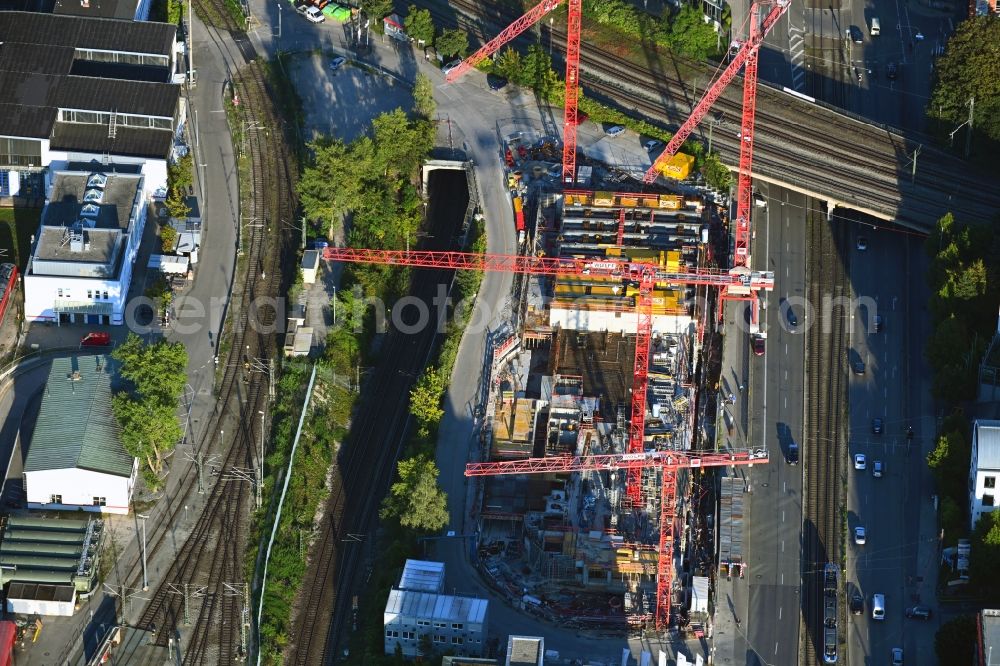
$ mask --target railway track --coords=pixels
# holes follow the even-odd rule
[[[244,611],[243,566],[250,493],[254,490],[232,475],[233,468],[253,469],[263,462],[255,457],[261,426],[255,411],[264,407],[267,396],[266,376],[243,372],[245,358],[272,359],[276,348],[274,335],[267,332],[278,314],[270,307],[255,308],[255,299],[277,296],[283,279],[281,258],[291,249],[284,238],[270,234],[268,224],[249,224],[243,245],[248,255],[243,284],[234,288],[231,348],[226,359],[215,414],[207,431],[209,441],[201,445],[209,451],[216,432],[233,432],[230,442],[220,442],[218,477],[210,491],[209,499],[192,532],[143,611],[138,625],[169,629],[158,634],[161,644],[178,628],[191,637],[182,654],[184,664],[227,664],[244,657],[243,648],[249,617]],[[246,127],[251,179],[250,220],[292,219],[295,203],[296,162],[283,138],[283,127],[267,88],[263,65],[252,63],[232,74],[233,89],[240,97]],[[199,593],[203,602],[191,601],[197,617],[185,617],[183,593]],[[174,524],[183,501],[175,503],[168,524]],[[193,490],[193,480],[183,485],[178,496],[184,497]],[[152,545],[154,552],[165,543],[166,529]],[[240,63],[242,50],[229,54],[227,62]],[[216,33],[211,35],[218,46],[230,51]]]
[[[1000,196],[992,193],[984,179],[955,157],[925,146],[931,139],[863,122],[761,85],[758,90],[757,131],[755,138],[755,173],[806,187],[833,199],[927,225],[949,209],[964,217],[988,219],[1000,205]],[[693,78],[704,86],[713,70],[709,65],[681,58],[645,45],[646,63],[624,62],[620,54],[589,42],[580,55],[584,87],[597,99],[640,114],[673,129],[686,119],[702,92],[681,80],[680,71],[693,72]],[[439,24],[458,25],[483,39],[489,39],[516,17],[497,6],[465,0],[422,0],[418,4],[431,10]],[[715,114],[723,113],[729,124],[715,131],[713,142],[726,162],[737,163],[739,144],[737,136],[742,107],[741,87],[733,83],[714,105]],[[916,146],[924,144],[916,185],[910,183],[910,156]],[[553,26],[554,46],[561,51],[565,44],[565,35],[557,20]],[[462,12],[457,18],[454,11],[443,9],[445,4]],[[700,129],[703,141],[707,136],[707,125]]]
[[[383,344],[379,360],[364,388],[351,424],[351,433],[339,451],[335,464],[334,481],[317,540],[310,549],[312,559],[302,586],[302,594],[297,601],[292,640],[286,655],[285,663],[307,665],[331,663],[345,646],[347,630],[351,628],[352,596],[367,582],[374,545],[374,535],[379,505],[395,475],[395,464],[402,451],[408,424],[409,389],[424,368],[437,336],[436,327],[431,325],[411,335],[391,328]],[[429,304],[436,294],[437,284],[451,284],[453,271],[416,270],[412,273],[410,294]],[[442,229],[439,221],[422,249],[449,250],[455,229]]]
[[[846,323],[851,315],[846,304],[851,294],[846,274],[847,238],[846,227],[826,220],[822,214],[809,215],[807,242],[809,279],[808,296],[817,314],[807,332],[807,357],[806,432],[810,434],[802,451],[805,459],[802,576],[802,595],[804,627],[801,651],[806,660],[800,663],[820,663],[823,655],[823,568],[829,561],[841,568],[843,551],[842,493],[847,443],[847,341]],[[826,304],[839,299],[842,304],[831,308]]]

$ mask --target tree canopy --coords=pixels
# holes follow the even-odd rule
[[[128,388],[114,395],[112,401],[113,412],[122,430],[121,439],[124,449],[144,462],[144,477],[151,488],[157,488],[164,455],[170,452],[184,435],[177,413],[178,403],[187,381],[185,370],[188,362],[187,349],[181,344],[160,340],[152,344],[146,344],[136,334],[131,334],[111,355],[122,364],[118,373],[128,384]]]
[[[972,615],[964,615],[953,619],[942,625],[935,635],[935,651],[939,664],[975,664],[975,647],[977,643],[977,636],[976,617]]]
[[[440,54],[446,58],[455,57],[464,58],[468,52],[469,45],[467,33],[459,29],[444,29],[435,41],[435,47]]]
[[[678,53],[700,60],[705,59],[717,50],[719,38],[712,25],[706,22],[701,8],[685,3],[673,18],[670,29],[668,41],[670,47]]]
[[[436,111],[436,102],[434,96],[434,91],[433,84],[427,76],[421,73],[417,73],[413,90],[414,106],[414,110],[418,115],[431,120],[435,117]]]
[[[424,531],[438,531],[448,524],[447,496],[437,485],[438,470],[433,460],[424,455],[418,455],[411,458],[402,460],[398,464],[399,481],[393,484],[385,500],[380,514],[383,519],[394,518],[404,527]]]
[[[404,20],[404,27],[408,36],[417,41],[422,43],[427,46],[431,46],[434,40],[435,28],[429,9],[419,9],[414,5],[410,4],[408,13]]]
[[[980,134],[994,141],[1000,141],[1000,22],[992,17],[981,16],[968,19],[959,23],[946,45],[944,54],[936,60],[934,85],[927,111],[929,117],[939,123],[939,133],[946,134],[968,119],[970,98],[975,98],[973,119],[974,137]],[[957,146],[967,130],[963,128],[954,138]]]
[[[443,416],[443,410],[440,405],[447,385],[447,379],[434,367],[428,367],[421,375],[417,382],[410,392],[410,411],[416,419],[420,427],[437,424]]]

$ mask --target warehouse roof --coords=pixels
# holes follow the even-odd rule
[[[96,125],[56,122],[52,130],[50,144],[51,149],[142,157],[152,157],[164,159],[170,154],[173,143],[173,136],[171,130],[143,129],[121,126],[117,127],[115,137],[109,137],[107,125]]]
[[[131,476],[134,460],[124,449],[119,439],[120,428],[111,410],[111,385],[110,356],[80,356],[53,359],[24,465],[25,472],[74,468],[84,469],[119,476]]]
[[[15,42],[111,51],[167,55],[171,54],[176,36],[176,27],[168,23],[124,20],[105,18],[86,18],[31,12],[3,12],[4,21],[0,21],[0,42]]]
[[[976,420],[975,425],[975,434],[977,445],[977,456],[976,463],[979,470],[988,469],[1000,469],[1000,421],[990,420]]]
[[[93,18],[107,18],[129,20],[135,19],[138,4],[137,0],[88,0],[84,2],[80,0],[56,0],[53,10],[53,14]]]
[[[488,603],[486,599],[393,589],[390,593],[385,610],[385,623],[390,623],[398,616],[425,618],[445,622],[480,624],[485,622]]]
[[[27,105],[91,111],[116,112],[120,114],[134,114],[173,118],[177,109],[181,86],[174,84],[45,73],[19,70],[0,70],[0,103]],[[11,45],[4,45],[4,50]]]

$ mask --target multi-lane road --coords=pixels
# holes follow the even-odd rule
[[[931,407],[927,403],[926,371],[922,355],[926,332],[920,304],[926,302],[922,240],[854,224],[850,276],[859,305],[850,324],[850,360],[864,362],[864,374],[853,374],[850,387],[850,454],[863,453],[867,458],[866,470],[855,470],[852,459],[848,488],[847,590],[859,590],[865,598],[864,614],[850,617],[847,628],[849,665],[888,664],[891,647],[902,647],[907,663],[933,663],[933,634],[938,624],[936,616],[929,622],[904,618],[904,608],[917,604],[934,607],[933,595],[937,548],[931,496],[931,479],[924,461],[934,432]],[[876,621],[871,618],[871,600],[874,593],[885,595],[886,620]],[[856,526],[866,527],[865,545],[856,545],[851,534]],[[876,434],[871,430],[874,417],[884,419],[883,433]],[[885,466],[882,478],[873,477],[873,465],[877,459]],[[884,326],[875,332],[874,315],[880,315]],[[865,239],[866,250],[858,250],[858,238]],[[914,427],[914,439],[907,440],[907,428]]]
[[[766,446],[770,454],[770,465],[753,469],[750,500],[747,644],[747,664],[793,664],[797,662],[799,627],[800,543],[802,508],[802,467],[786,463],[790,443],[808,446],[803,437],[803,413],[805,325],[802,300],[805,294],[805,267],[806,207],[810,200],[800,194],[764,185],[761,189],[769,205],[756,211],[753,267],[775,272],[775,288],[766,298],[766,308],[761,311],[761,330],[768,332],[764,357],[750,356],[749,435],[754,446]],[[789,325],[788,308],[796,314],[798,325]],[[750,354],[748,345],[742,345],[743,354]]]

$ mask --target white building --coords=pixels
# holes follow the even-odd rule
[[[421,638],[426,635],[435,649],[442,652],[447,651],[460,656],[481,656],[485,647],[487,632],[488,600],[471,597],[441,594],[444,583],[444,563],[407,560],[398,588],[391,590],[384,613],[384,646],[386,655],[394,654],[398,645],[405,657],[418,657]]]
[[[41,198],[46,190],[47,169],[64,170],[79,164],[100,164],[105,172],[124,170],[143,175],[146,197],[166,186],[168,157],[172,154],[175,136],[184,122],[185,110],[178,83],[184,81],[183,46],[176,39],[176,25],[99,17],[109,12],[140,15],[149,0],[141,0],[132,11],[123,0],[121,6],[111,7],[113,0],[89,0],[77,16],[29,12],[4,12],[0,27],[0,103],[5,111],[0,116],[0,197]]]
[[[142,175],[58,171],[52,175],[52,185],[24,277],[25,317],[28,322],[47,322],[121,325],[124,321],[126,301],[147,215]]]
[[[507,646],[507,654],[505,666],[543,666],[545,654],[544,637],[538,637],[509,635]]]
[[[969,484],[971,526],[973,530],[982,514],[994,510],[997,493],[997,480],[1000,476],[1000,421],[990,420],[977,420],[973,427]]]
[[[119,439],[120,428],[112,412],[110,358],[103,356],[80,356],[53,360],[36,421],[29,443],[19,441],[24,458],[24,483],[29,509],[74,510],[128,514],[139,461],[125,451]]]

